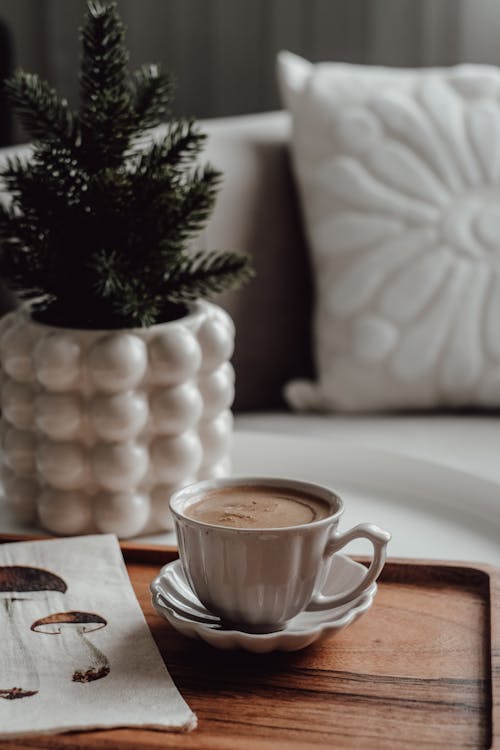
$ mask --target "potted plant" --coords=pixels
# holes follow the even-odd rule
[[[226,312],[204,298],[242,283],[253,275],[247,255],[193,249],[193,241],[205,223],[213,206],[221,175],[213,167],[197,165],[205,138],[192,121],[169,118],[172,81],[152,64],[129,75],[123,28],[115,4],[89,0],[81,36],[80,107],[76,113],[39,76],[18,72],[5,84],[9,99],[34,143],[27,159],[13,157],[0,175],[11,201],[0,209],[0,275],[25,303],[1,320],[0,337],[3,478],[7,499],[22,520],[36,521],[53,533],[74,534],[97,531],[129,536],[170,527],[168,500],[173,489],[196,478],[226,473],[231,426],[233,324]]]

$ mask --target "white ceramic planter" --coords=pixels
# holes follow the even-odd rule
[[[173,528],[168,503],[172,491],[196,479],[223,476],[228,473],[232,417],[230,409],[234,394],[234,373],[230,362],[234,341],[234,325],[226,312],[209,302],[196,302],[185,318],[144,329],[101,331],[56,328],[32,321],[27,307],[7,315],[0,323],[2,478],[7,501],[19,520],[38,523],[53,534],[114,533],[123,538]]]

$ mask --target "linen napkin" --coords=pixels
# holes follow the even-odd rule
[[[112,535],[94,535],[45,541],[0,544],[0,737],[126,726],[179,731],[186,731],[196,727],[196,718],[180,695],[165,666],[147,625],[131,585],[117,539]]]

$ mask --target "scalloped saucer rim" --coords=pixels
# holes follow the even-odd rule
[[[320,612],[304,611],[288,622],[283,630],[271,633],[255,634],[244,631],[225,628],[218,617],[208,611],[199,601],[187,582],[180,560],[175,560],[162,568],[159,574],[150,585],[153,606],[159,615],[163,617],[180,633],[190,638],[200,639],[217,648],[226,650],[239,648],[256,653],[267,653],[274,650],[295,651],[305,647],[327,635],[333,635],[349,625],[371,607],[377,590],[377,583],[373,584],[359,597],[345,605]],[[367,568],[345,555],[337,553],[333,559],[337,578],[339,573],[339,566],[343,568],[344,580],[346,575],[359,580]],[[330,594],[336,593],[330,573],[326,579],[322,590]]]

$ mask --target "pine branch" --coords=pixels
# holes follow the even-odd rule
[[[156,177],[165,169],[170,167],[169,175],[173,181],[175,174],[182,173],[187,163],[193,162],[199,156],[207,137],[197,130],[193,121],[189,120],[181,120],[169,123],[166,135],[138,153],[132,161],[132,170],[138,174]]]
[[[29,212],[22,215],[7,211],[0,221],[0,239],[4,247],[8,247],[12,250],[19,250],[34,259],[33,264],[37,264],[37,259],[47,246],[47,235],[39,226],[37,218],[33,213]]]
[[[11,160],[7,173],[11,170],[13,174],[19,169],[19,174],[18,178],[10,177],[17,185],[16,190],[11,191],[11,202],[8,207],[0,206],[0,238],[3,256],[1,273],[7,280],[11,281],[11,276],[17,291],[19,287],[19,269],[26,267],[27,274],[30,278],[26,281],[27,289],[32,287],[31,273],[43,267],[43,257],[47,249],[48,242],[47,233],[41,224],[37,212],[25,202],[22,212],[18,207],[20,195],[23,188],[22,182],[24,177],[28,183],[32,176],[18,160]],[[44,198],[43,192],[35,182],[34,190]],[[16,261],[15,255],[19,255],[19,265]]]
[[[33,140],[50,140],[68,148],[73,149],[78,138],[76,121],[65,99],[61,99],[46,81],[41,80],[36,74],[30,74],[19,69],[11,78],[5,81],[4,85],[9,102],[16,111],[22,124]]]
[[[116,250],[108,251],[101,249],[92,256],[91,264],[96,276],[96,283],[95,287],[98,294],[104,298],[109,298],[123,291],[121,280],[121,275],[123,272],[122,263],[120,263],[120,255]]]
[[[136,119],[135,126],[138,131],[148,130],[161,124],[166,118],[169,113],[169,103],[173,90],[173,82],[171,77],[160,73],[159,65],[144,65],[132,74],[131,90],[132,94],[132,104]]]
[[[130,279],[124,286],[123,292],[123,296],[121,300],[115,300],[114,308],[124,319],[129,320],[131,325],[144,327],[152,325],[158,321],[160,315],[162,303],[150,293],[151,291],[143,281],[138,279],[134,280]]]
[[[159,197],[163,197],[164,201],[163,206],[172,204],[171,198],[176,197],[174,201],[176,206],[181,200],[181,194],[179,188],[179,176],[176,170],[168,164],[149,167],[140,164],[131,170],[127,170],[126,180],[130,191],[137,203],[138,207],[147,210],[147,206],[155,202]],[[154,208],[155,213],[158,213],[157,207]]]
[[[28,164],[19,159],[9,159],[1,177],[12,196],[14,206],[24,213],[30,213],[38,216],[42,225],[51,222],[55,224],[61,215],[68,214],[66,220],[77,209],[85,210],[83,205],[88,187],[88,176],[80,167],[68,149],[54,146],[41,145],[35,150],[32,160]]]
[[[46,287],[43,269],[40,265],[33,262],[33,258],[25,248],[21,248],[17,245],[8,243],[4,243],[0,255],[0,273],[3,278],[8,278],[10,289],[15,292],[22,298],[28,299],[37,296],[42,295],[46,293]]]
[[[205,224],[214,206],[221,178],[221,173],[207,165],[194,173],[183,189],[183,194],[177,211],[172,213],[171,220],[171,226],[176,228],[177,233],[184,239],[188,239],[200,231]]]
[[[9,231],[11,217],[11,213],[9,209],[0,201],[0,239],[6,237],[10,230]]]
[[[169,124],[168,130],[163,142],[163,154],[162,163],[167,163],[173,166],[180,167],[184,167],[185,163],[193,162],[200,153],[206,141],[206,135],[197,130],[193,120],[180,120]]]
[[[95,0],[89,0],[87,7],[87,20],[81,35],[83,52],[81,65],[80,84],[82,106],[80,116],[82,132],[82,146],[83,158],[91,172],[107,166],[115,166],[120,163],[130,144],[131,139],[136,127],[127,72],[128,54],[124,44],[124,28],[119,18],[115,2],[105,3]]]
[[[16,215],[13,209],[0,205],[0,238],[1,242],[0,261],[0,276],[8,279],[11,289],[24,297],[28,297],[42,293],[44,289],[45,266],[44,261],[48,247],[47,238],[44,234],[40,233],[36,223],[30,216]]]
[[[191,255],[185,254],[179,263],[176,269],[171,272],[167,280],[168,286],[164,294],[173,302],[184,302],[201,297],[207,297],[220,292],[229,290],[248,282],[254,275],[253,271],[249,266],[249,256],[238,253],[211,251],[199,251]]]
[[[98,0],[88,0],[86,22],[81,33],[82,55],[80,74],[81,97],[84,107],[91,107],[96,97],[101,96],[103,86],[111,92],[116,91],[120,92],[126,89],[126,68],[128,61],[128,54],[124,45],[125,30],[118,14],[115,2],[102,2]]]

